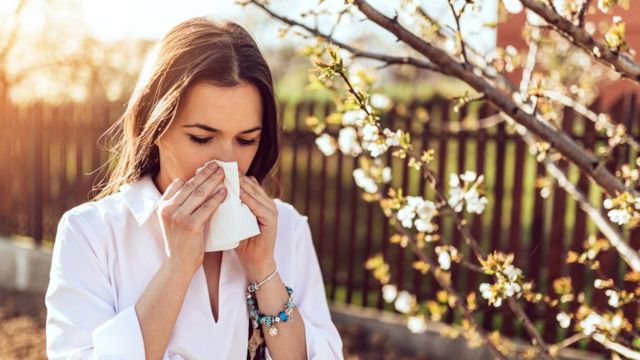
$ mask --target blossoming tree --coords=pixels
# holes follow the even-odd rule
[[[421,307],[415,295],[394,285],[385,259],[380,255],[370,258],[365,265],[381,283],[384,299],[406,316],[409,329],[417,333],[425,331],[428,319],[438,321],[449,308],[464,316],[458,330],[473,344],[484,344],[498,359],[513,355],[515,348],[497,332],[489,333],[473,317],[481,300],[494,307],[509,306],[531,339],[531,346],[518,355],[531,357],[552,358],[562,349],[588,337],[619,355],[640,360],[640,321],[624,317],[621,305],[640,301],[640,255],[625,241],[620,225],[630,228],[640,222],[640,195],[637,190],[640,162],[624,164],[614,172],[604,166],[605,160],[613,155],[613,149],[623,144],[639,151],[640,146],[627,129],[608,114],[594,112],[589,106],[597,96],[597,83],[607,76],[623,77],[640,87],[640,65],[625,41],[625,22],[619,17],[613,18],[603,35],[598,34],[585,15],[596,11],[607,13],[614,7],[629,5],[623,0],[499,1],[500,22],[509,17],[509,12],[527,11],[524,38],[528,46],[521,51],[511,47],[484,53],[476,49],[461,30],[464,20],[482,11],[483,1],[445,0],[454,20],[453,26],[445,26],[429,14],[418,1],[400,0],[392,17],[363,0],[349,0],[335,4],[320,0],[316,8],[305,13],[305,17],[330,17],[334,25],[329,32],[274,11],[267,1],[241,0],[240,4],[257,6],[286,25],[281,33],[296,32],[308,41],[301,54],[311,58],[315,66],[313,84],[330,89],[336,96],[336,111],[324,119],[310,118],[308,124],[317,135],[316,144],[327,157],[338,151],[359,159],[361,166],[353,171],[354,182],[363,190],[363,200],[378,203],[396,232],[390,241],[411,248],[418,260],[413,267],[434,277],[441,289],[436,299]],[[484,188],[484,176],[473,171],[449,174],[448,184],[441,183],[431,163],[436,153],[432,150],[416,151],[409,129],[390,129],[382,125],[380,115],[392,103],[388,97],[375,91],[373,70],[349,71],[359,58],[377,60],[384,66],[407,66],[440,74],[463,81],[476,92],[458,96],[456,108],[474,101],[487,101],[497,110],[497,117],[513,129],[555,180],[554,185],[564,189],[591,218],[604,238],[588,238],[582,252],[569,251],[565,261],[589,268],[597,274],[593,287],[607,296],[609,308],[601,309],[591,306],[580,289],[573,289],[569,278],[555,278],[553,284],[557,297],[552,297],[537,288],[514,263],[514,255],[496,248],[486,253],[470,230],[464,217],[482,214],[488,202]],[[337,38],[333,30],[347,14],[370,22],[397,38],[398,51],[392,53],[369,51]],[[402,189],[383,190],[394,175],[382,155],[388,152],[401,159],[426,179],[434,194],[432,198],[403,194]],[[561,128],[565,109],[571,109],[594,123],[597,130],[608,137],[607,143],[595,154],[587,150]],[[563,341],[553,344],[546,343],[523,309],[525,301],[556,309],[558,326],[571,330]],[[611,247],[629,267],[624,279],[636,285],[635,291],[622,290],[623,286],[599,272],[598,254]],[[603,204],[591,204],[586,194],[570,181],[559,159],[569,161],[590,177],[608,196]],[[452,269],[456,265],[487,274],[491,280],[463,295],[452,284]],[[440,242],[436,218],[452,217],[468,251]],[[517,69],[522,73],[518,85],[503,74]],[[328,130],[338,127],[337,137]],[[599,210],[601,205],[608,211],[605,216]],[[575,68],[591,70],[576,74]],[[563,55],[554,54],[561,47]],[[558,61],[547,61],[553,55]]]

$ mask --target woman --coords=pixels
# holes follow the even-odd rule
[[[45,297],[47,309],[47,354],[49,358],[146,359],[342,358],[341,339],[330,317],[319,266],[306,216],[299,214],[290,204],[269,197],[261,185],[273,169],[279,154],[279,130],[271,73],[253,38],[240,26],[232,22],[218,23],[206,18],[194,18],[177,25],[158,43],[143,70],[125,112],[116,126],[121,138],[114,151],[116,163],[98,198],[67,211],[60,221],[53,253],[50,284]],[[242,241],[235,249],[204,253],[204,227],[225,197],[224,173],[213,160],[238,163],[241,200],[257,218],[260,234]]]

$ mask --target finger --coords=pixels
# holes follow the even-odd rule
[[[206,199],[193,213],[192,218],[194,225],[199,226],[203,225],[217,209],[224,200],[226,196],[226,188],[222,186],[211,196]]]
[[[196,174],[183,185],[174,196],[173,201],[177,206],[182,205],[192,192],[196,189],[218,169],[218,165],[215,163],[210,163],[196,170]]]
[[[255,215],[262,218],[268,218],[271,213],[268,207],[267,207],[252,195],[242,189],[241,189],[240,193],[240,197],[242,201],[246,204]]]
[[[266,193],[256,180],[249,177],[245,177],[241,182],[241,189],[247,192],[254,198],[266,207],[271,210],[275,210],[275,205],[270,197]]]
[[[175,178],[169,185],[165,191],[161,198],[164,200],[167,200],[174,196],[176,192],[180,189],[183,184],[183,181],[179,178]]]
[[[220,189],[220,187],[224,187],[224,171],[219,167],[214,174],[208,179],[203,182],[199,187],[195,189],[177,210],[178,215],[182,215],[189,216],[206,200],[214,194],[214,192]]]

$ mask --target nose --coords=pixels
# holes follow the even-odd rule
[[[230,141],[224,141],[216,150],[214,154],[212,154],[212,159],[214,159],[226,162],[232,162],[237,161],[234,154],[233,143]]]

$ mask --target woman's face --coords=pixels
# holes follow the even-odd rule
[[[243,173],[247,172],[257,151],[260,139],[262,120],[262,108],[260,93],[255,86],[247,82],[231,87],[220,87],[204,82],[198,82],[191,86],[182,99],[173,122],[162,136],[157,140],[160,162],[160,170],[156,182],[162,193],[175,177],[186,181],[194,175],[196,170],[209,160],[234,161],[238,163],[238,169]]]

